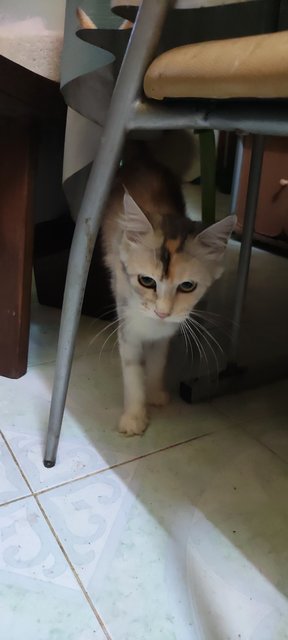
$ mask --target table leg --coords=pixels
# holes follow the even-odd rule
[[[28,122],[3,118],[0,121],[0,147],[1,151],[0,178],[0,288],[1,295],[0,316],[0,375],[12,378],[18,378],[26,372],[28,349],[30,317],[33,225],[32,204],[33,150],[33,140],[31,124]]]

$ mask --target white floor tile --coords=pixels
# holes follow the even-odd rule
[[[3,432],[29,481],[34,491],[40,490],[134,458],[189,439],[227,427],[231,423],[224,415],[207,404],[192,407],[179,400],[162,410],[153,410],[151,424],[143,437],[126,438],[118,433],[116,426],[121,412],[122,404],[121,374],[118,356],[104,351],[99,362],[99,354],[76,359],[74,363],[67,406],[56,466],[52,469],[45,469],[42,462],[49,410],[53,371],[52,365],[31,368],[25,377],[17,381],[1,380],[6,399],[2,410]]]
[[[6,640],[19,640],[21,637],[42,640],[104,640],[104,634],[78,583],[55,540],[39,508],[32,497],[0,507],[0,525],[1,535],[0,558],[0,599],[1,637]]]
[[[57,345],[61,313],[59,309],[42,306],[36,302],[32,304],[29,346],[29,367],[41,364],[54,362],[56,358]],[[76,356],[94,353],[101,349],[110,332],[107,327],[108,323],[98,319],[85,316],[82,316],[77,337],[75,352]],[[111,337],[103,348],[105,349],[112,349],[114,342]]]
[[[119,468],[48,491],[40,496],[40,500],[77,572],[105,622],[113,640],[160,640],[276,640],[288,638],[288,579],[287,572],[288,550],[288,468],[283,462],[240,430],[234,429],[205,437]]]
[[[82,317],[76,347],[76,355],[56,467],[48,470],[43,467],[42,460],[49,410],[60,315],[59,311],[33,303],[28,374],[18,381],[1,378],[0,426],[34,492],[60,484],[39,497],[70,559],[110,632],[113,640],[288,640],[287,570],[288,550],[287,475],[288,471],[287,382],[192,407],[174,400],[170,407],[152,413],[152,423],[143,438],[125,439],[115,431],[122,405],[121,378],[117,349],[113,350],[116,337],[100,320]],[[4,442],[0,437],[0,604],[1,638],[16,640],[23,636],[35,640],[104,640],[104,635],[69,566],[33,497],[26,498],[30,491]],[[242,364],[254,364],[285,355],[288,317],[287,259],[253,250],[242,332],[240,355]],[[230,317],[240,243],[230,242],[225,276],[211,291],[207,310]],[[187,373],[182,350],[176,346],[173,368],[174,387]],[[197,218],[200,202],[200,187],[187,187],[189,210]],[[210,435],[139,460],[145,455],[206,434]],[[217,207],[222,216],[227,212],[227,197],[219,195]],[[210,316],[211,329],[220,322],[218,316]],[[127,463],[112,470],[108,467]],[[103,473],[84,477],[104,469]],[[225,331],[233,326],[227,322]]]
[[[0,505],[28,495],[31,493],[16,464],[4,441],[0,434]]]
[[[217,400],[213,404],[251,435],[256,438],[288,463],[288,421],[287,406],[288,384],[288,380],[284,380],[275,384],[245,392],[237,395],[227,396]]]

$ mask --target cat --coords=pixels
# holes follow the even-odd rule
[[[223,271],[223,260],[227,244],[236,222],[235,216],[229,216],[206,229],[186,216],[185,205],[180,182],[172,173],[142,152],[138,158],[132,157],[122,164],[105,210],[102,228],[102,236],[105,263],[110,273],[112,289],[115,297],[119,321],[118,335],[124,387],[124,409],[119,424],[119,431],[129,436],[143,434],[149,423],[148,405],[163,406],[170,400],[164,385],[164,372],[170,339],[187,319],[192,310],[214,281],[220,277]]]

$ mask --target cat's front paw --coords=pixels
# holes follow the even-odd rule
[[[163,390],[158,390],[153,391],[150,391],[148,395],[148,404],[157,407],[161,407],[165,406],[169,403],[170,399],[169,393],[167,391]]]
[[[126,412],[122,414],[119,424],[119,432],[124,434],[128,436],[138,435],[142,435],[146,429],[148,425],[148,418],[147,414],[145,410],[141,410],[138,412]]]

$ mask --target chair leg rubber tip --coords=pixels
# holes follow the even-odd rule
[[[47,468],[51,468],[55,466],[55,462],[57,461],[45,460],[44,458],[44,466]]]

